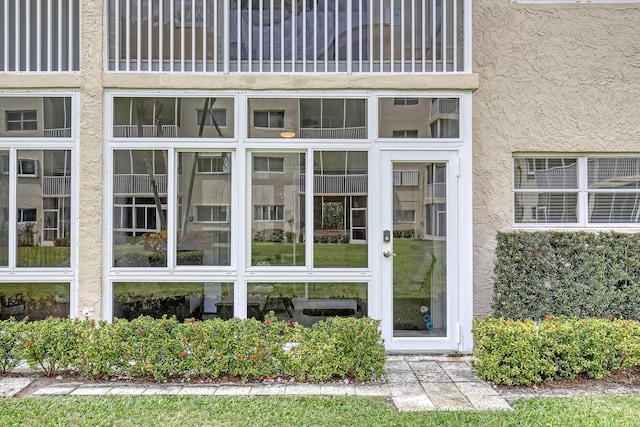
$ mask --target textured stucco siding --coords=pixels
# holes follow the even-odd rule
[[[519,4],[504,0],[483,0],[474,2],[473,23],[473,71],[480,76],[480,87],[473,98],[474,178],[474,315],[482,315],[490,312],[496,232],[512,230],[512,174],[511,158],[513,153],[591,152],[640,152],[640,4]]]

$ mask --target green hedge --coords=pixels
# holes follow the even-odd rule
[[[353,378],[357,380],[372,380],[383,374],[385,352],[379,329],[379,322],[371,319],[333,318],[319,322],[310,328],[275,319],[272,315],[261,322],[253,319],[243,319],[195,321],[191,318],[181,324],[174,318],[153,319],[149,317],[141,317],[130,321],[118,319],[112,323],[51,318],[34,322],[0,321],[0,367],[4,373],[13,368],[21,360],[26,360],[31,370],[41,369],[48,375],[55,375],[61,371],[71,371],[85,378],[102,379],[113,377],[134,377],[151,378],[161,381],[171,378],[194,378],[214,380],[229,377],[239,378],[245,381],[279,377],[312,382],[326,381],[335,378]]]
[[[640,365],[640,322],[625,320],[550,318],[538,321],[530,320],[509,320],[489,316],[482,319],[476,319],[473,326],[474,344],[474,371],[480,378],[499,384],[516,385],[529,385],[533,383],[566,379],[573,379],[580,375],[599,380],[617,370]]]
[[[494,275],[493,314],[498,317],[517,319],[535,318],[540,319],[547,315],[589,318],[619,318],[640,320],[640,234],[607,232],[603,233],[577,232],[510,232],[498,234]]]

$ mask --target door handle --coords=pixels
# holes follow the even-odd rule
[[[389,257],[397,256],[395,255],[397,254],[390,251],[387,250],[383,252],[383,255],[388,258]]]

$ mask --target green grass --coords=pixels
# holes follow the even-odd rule
[[[70,262],[70,247],[40,246],[25,246],[23,247],[18,247],[17,254],[17,265],[20,267],[68,267]]]
[[[637,426],[640,418],[640,395],[600,397],[532,399],[525,399],[515,402],[514,411],[441,411],[410,413],[395,411],[387,400],[380,398],[332,397],[284,397],[228,398],[175,396],[153,397],[111,396],[107,397],[33,397],[0,399],[0,425],[5,426],[177,426],[372,426],[565,426]]]

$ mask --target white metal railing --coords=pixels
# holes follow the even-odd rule
[[[347,128],[300,128],[299,132],[301,138],[336,139],[361,139],[367,137],[366,127],[349,127]]]
[[[50,129],[44,129],[44,137],[55,137],[59,138],[64,137],[71,137],[71,128],[54,128]]]
[[[595,158],[589,159],[588,165],[589,187],[592,188],[603,186],[607,187],[616,186],[614,181],[619,181],[618,185],[622,186],[634,183],[640,180],[640,158],[636,157],[615,157],[613,158]]]
[[[223,72],[298,72],[309,73],[318,72],[355,73],[404,72],[422,73],[464,71],[463,50],[464,33],[463,26],[465,0],[251,0],[107,0],[109,70],[117,71]]]
[[[403,170],[401,171],[393,171],[393,186],[417,186],[419,183],[419,170]]]
[[[168,138],[180,136],[180,128],[176,125],[161,125],[160,129],[162,133],[160,136],[158,133],[159,128],[155,125],[114,125],[113,131],[114,133],[114,137],[139,137],[139,128],[142,128],[142,137],[163,137]]]
[[[367,194],[368,186],[368,175],[364,174],[359,175],[314,175],[314,194],[332,194],[336,195],[361,194]],[[304,174],[300,177],[302,182],[304,185]]]
[[[432,183],[427,185],[426,192],[426,199],[442,198],[446,198],[446,183]]]
[[[459,118],[459,99],[445,98],[436,98],[431,102],[430,115],[430,119],[433,119],[444,116],[454,118]]]
[[[70,195],[70,188],[71,176],[44,176],[42,182],[42,194],[46,196],[66,195]]]
[[[62,72],[79,71],[80,57],[79,49],[80,7],[80,0],[0,0],[0,72]]]
[[[114,174],[114,194],[128,194],[132,195],[137,194],[153,194],[156,192],[161,195],[166,195],[167,191],[167,175],[155,175],[151,176],[148,174]],[[155,181],[156,189],[154,192],[154,186],[152,181]]]

